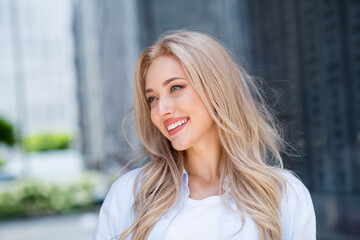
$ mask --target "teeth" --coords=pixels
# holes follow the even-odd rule
[[[187,122],[187,120],[183,120],[179,121],[168,126],[167,129],[170,130],[171,130]]]

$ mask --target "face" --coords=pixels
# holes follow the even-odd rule
[[[209,139],[216,138],[217,132],[215,124],[205,107],[199,95],[189,81],[180,63],[176,58],[169,56],[161,56],[153,61],[148,70],[145,81],[146,92],[145,94],[151,109],[151,119],[154,124],[162,133],[165,137],[171,141],[172,145],[175,149],[180,151],[198,147],[205,145]]]

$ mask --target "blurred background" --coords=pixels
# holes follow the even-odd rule
[[[360,238],[360,6],[359,0],[186,0],[0,0],[0,239],[14,240],[21,239],[91,239],[96,224],[98,211],[110,184],[125,171],[124,166],[135,152],[124,139],[122,120],[133,104],[133,74],[136,61],[142,50],[166,31],[188,27],[209,33],[216,37],[234,54],[236,61],[252,74],[263,79],[269,103],[274,109],[282,125],[287,141],[297,149],[290,158],[285,156],[285,166],[298,174],[311,193],[316,211],[318,239],[338,239],[351,240]],[[133,116],[129,114],[123,128],[135,149],[140,147],[133,125]]]

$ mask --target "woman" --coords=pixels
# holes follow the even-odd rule
[[[190,31],[174,31],[164,35],[156,43],[145,50],[138,60],[135,72],[135,111],[137,132],[146,153],[152,160],[142,168],[134,170],[119,178],[112,186],[101,208],[98,225],[94,239],[260,239],[315,239],[315,216],[311,199],[308,191],[304,185],[288,171],[284,170],[280,153],[283,142],[277,131],[274,120],[265,105],[258,90],[248,75],[234,63],[225,49],[213,38],[202,33]]]

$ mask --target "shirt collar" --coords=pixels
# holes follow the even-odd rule
[[[187,195],[185,196],[189,196],[190,193],[188,185],[188,174],[185,168],[183,168],[182,186],[181,191],[182,189],[182,194]],[[229,187],[228,191],[229,197],[229,199],[232,199],[232,192],[230,186],[227,187]],[[225,182],[229,181],[227,176],[225,179]]]
[[[188,174],[186,170],[185,169],[184,167],[183,169],[182,185],[182,194],[186,194],[184,195],[189,196],[189,195],[190,191],[189,193],[188,182]]]

